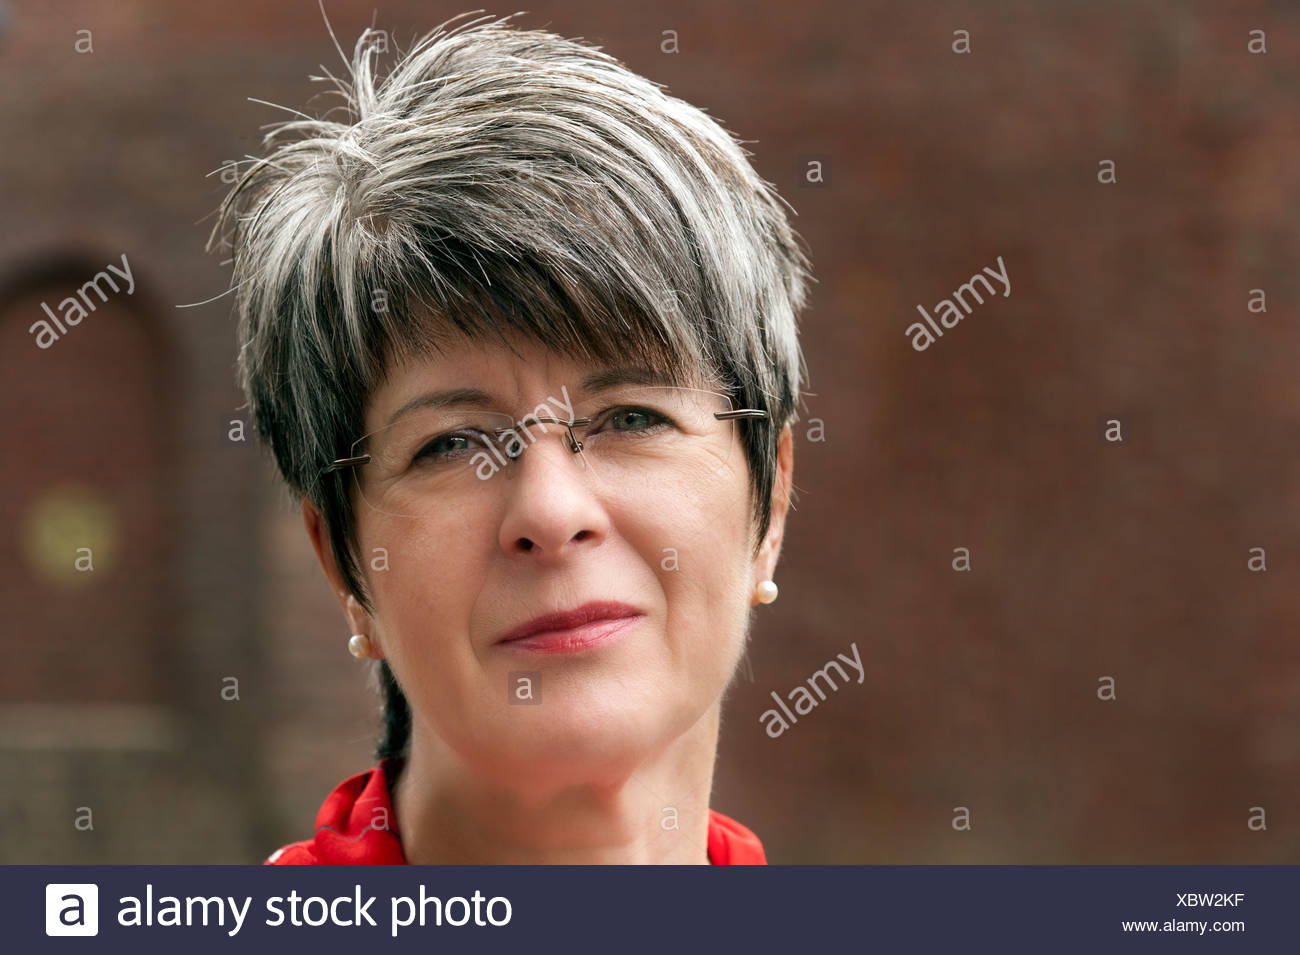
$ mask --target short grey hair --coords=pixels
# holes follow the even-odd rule
[[[325,518],[333,554],[349,589],[368,612],[374,612],[359,559],[348,472],[321,475],[363,433],[366,403],[392,361],[434,351],[456,334],[475,340],[516,333],[565,355],[605,365],[635,363],[688,380],[710,381],[744,407],[765,409],[769,417],[739,422],[749,466],[756,549],[768,529],[780,430],[795,419],[805,370],[795,319],[805,302],[811,267],[774,188],[753,171],[744,148],[716,121],[591,45],[487,17],[451,27],[457,16],[419,39],[381,80],[375,66],[388,34],[368,28],[357,41],[347,78],[328,77],[343,102],[317,119],[291,109],[296,118],[275,124],[220,206],[208,248],[233,251],[232,291],[238,318],[238,375],[257,427],[295,501],[308,496]],[[378,756],[405,754],[411,714],[385,660],[379,677],[386,696],[386,729]]]

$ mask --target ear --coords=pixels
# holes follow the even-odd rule
[[[777,457],[777,467],[773,484],[769,527],[753,564],[754,576],[750,584],[751,606],[759,603],[752,592],[760,581],[773,579],[783,541],[786,517],[790,504],[793,469],[793,442],[791,425],[786,424],[778,440]]]
[[[348,590],[335,560],[326,523],[319,511],[305,496],[302,500],[302,515],[307,532],[322,568],[346,618],[350,634],[364,634],[370,638],[373,658],[382,658],[383,654],[370,616]]]

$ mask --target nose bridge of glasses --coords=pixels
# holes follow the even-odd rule
[[[592,422],[590,417],[565,419],[549,415],[529,414],[498,433],[498,438],[510,442],[517,441],[521,446],[521,452],[537,439],[531,436],[536,429],[545,434],[549,433],[552,427],[557,427],[570,451],[580,453],[584,448],[583,438],[586,427]]]

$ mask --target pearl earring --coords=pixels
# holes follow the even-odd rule
[[[368,637],[363,634],[356,634],[350,637],[348,645],[350,651],[354,657],[361,658],[369,657],[371,654],[371,643]]]
[[[776,600],[778,595],[778,588],[774,581],[770,580],[764,580],[757,585],[755,591],[755,596],[760,603],[769,604]]]

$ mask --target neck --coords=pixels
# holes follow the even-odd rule
[[[708,808],[719,729],[719,709],[716,705],[688,731],[615,782],[537,785],[526,778],[505,783],[479,774],[432,733],[415,721],[408,756],[390,796],[408,864],[707,864]]]

